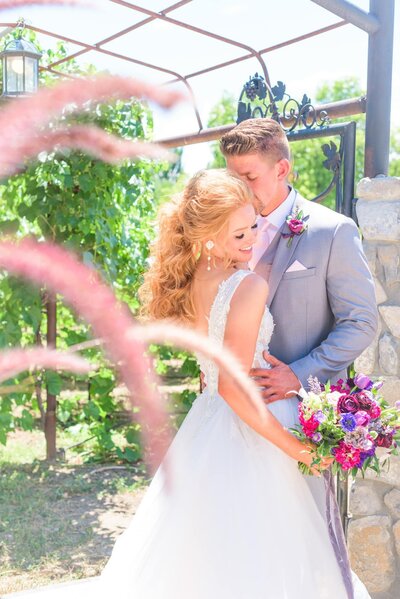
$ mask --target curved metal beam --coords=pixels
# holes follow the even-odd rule
[[[26,27],[38,33],[57,39],[72,43],[81,47],[88,51],[92,50],[95,51],[136,64],[174,76],[176,80],[182,82],[188,90],[197,121],[199,126],[199,130],[203,129],[202,121],[195,99],[194,93],[189,83],[185,78],[185,77],[174,71],[136,59],[98,47],[58,34],[30,25],[26,25]],[[49,65],[48,69],[51,69],[53,73],[62,76],[65,74],[53,69],[52,70],[53,65]],[[6,26],[15,27],[17,23],[0,23],[0,26]]]
[[[161,14],[123,0],[110,0],[112,2],[153,17],[156,19],[162,20],[174,25],[194,32],[204,36],[209,37],[230,45],[246,50],[251,53],[253,57],[257,58],[263,71],[265,80],[268,86],[270,86],[270,80],[268,71],[264,61],[260,53],[250,46],[203,29],[195,26]]]

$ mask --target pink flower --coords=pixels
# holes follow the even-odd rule
[[[348,445],[343,441],[341,441],[338,447],[333,449],[333,452],[336,460],[341,466],[343,470],[349,470],[358,465],[360,462],[361,453],[359,449],[355,449],[355,448]]]
[[[380,417],[379,416],[381,415],[381,409],[379,405],[376,402],[372,402],[372,405],[370,411],[370,415],[371,419],[375,419]]]
[[[302,405],[303,404],[299,404],[299,419],[302,426],[304,432],[307,437],[312,438],[316,430],[320,424],[316,418],[314,412],[310,418],[306,419],[303,412]]]

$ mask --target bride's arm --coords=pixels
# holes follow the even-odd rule
[[[233,351],[242,364],[245,372],[249,372],[252,366],[259,329],[264,312],[268,293],[268,286],[264,279],[255,274],[247,277],[241,282],[232,299],[225,330],[224,344]],[[310,466],[313,458],[310,448],[301,442],[284,428],[265,406],[265,413],[262,417],[243,392],[234,384],[229,376],[221,372],[219,378],[219,393],[241,419],[263,437],[278,447],[295,460],[300,461]]]

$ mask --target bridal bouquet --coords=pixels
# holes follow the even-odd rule
[[[366,375],[358,374],[345,382],[340,380],[335,384],[322,386],[316,378],[309,377],[309,392],[303,394],[303,401],[299,403],[300,430],[291,430],[302,441],[311,440],[316,447],[315,466],[324,457],[333,457],[332,470],[334,474],[344,471],[351,471],[354,477],[358,471],[364,472],[368,467],[379,473],[381,462],[376,453],[378,448],[386,448],[386,455],[397,454],[397,447],[400,442],[400,400],[392,407],[386,402],[380,393],[383,381],[373,381]],[[309,473],[307,466],[301,464],[300,468],[305,473]]]

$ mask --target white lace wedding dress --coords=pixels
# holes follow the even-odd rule
[[[198,396],[169,449],[168,457],[171,468],[171,485],[166,485],[162,465],[156,474],[131,524],[118,540],[102,576],[89,582],[56,586],[22,595],[38,599],[102,599],[114,597],[118,599],[349,599],[329,537],[327,526],[316,506],[305,480],[298,470],[296,462],[256,433],[240,420],[218,393],[218,370],[211,360],[200,359],[206,382],[205,391]],[[252,273],[240,269],[221,284],[210,313],[209,335],[221,346],[231,299],[241,281]],[[262,351],[267,348],[273,329],[272,318],[267,308],[261,324],[254,363],[263,366]],[[270,409],[287,426],[292,426],[297,418],[297,399],[275,402]],[[357,579],[355,599],[369,599],[366,589]]]

